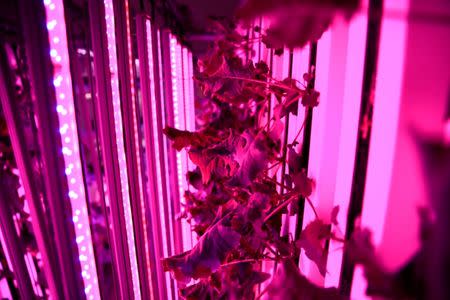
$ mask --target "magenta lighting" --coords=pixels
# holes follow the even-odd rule
[[[124,212],[125,218],[125,226],[127,234],[128,254],[130,259],[133,288],[135,299],[140,299],[141,297],[135,242],[133,226],[133,222],[130,199],[128,180],[127,164],[126,159],[124,143],[120,93],[119,89],[118,72],[118,67],[116,47],[115,26],[113,3],[112,0],[104,0],[105,11],[105,15],[107,30],[107,36],[109,60],[109,66],[111,74],[111,85],[113,105],[114,115],[114,119],[119,167],[120,169],[120,178]]]
[[[159,198],[159,204],[161,216],[170,216],[166,219],[167,218],[163,217],[161,222],[163,226],[162,230],[163,236],[163,247],[164,251],[170,254],[169,247],[174,250],[174,243],[173,238],[168,238],[173,232],[173,225],[171,221],[172,212],[170,204],[164,205],[164,198]],[[159,77],[160,79],[163,78],[163,65],[162,54],[161,31],[157,28],[157,37]],[[155,111],[152,116],[155,121],[158,113],[160,113],[162,118],[161,119],[163,125],[167,123],[167,119],[165,114],[166,98],[161,97],[161,111],[159,112]],[[164,178],[168,181],[170,177],[169,171],[168,150],[165,144],[163,148],[164,154],[164,159],[165,171]],[[172,190],[169,184],[167,184],[166,192],[168,196],[168,199],[172,199],[171,194]],[[160,90],[162,96],[163,86],[163,80],[160,80]],[[169,284],[170,280],[170,275],[169,277],[166,272],[167,284]],[[163,214],[165,209],[167,209],[167,214]],[[159,140],[155,140],[155,143],[159,143]],[[166,138],[163,137],[163,140],[166,141]],[[166,220],[168,220],[168,224],[166,224]],[[169,229],[169,232],[166,230]]]
[[[195,96],[194,92],[193,71],[193,60],[191,50],[190,52],[187,48],[186,50],[187,54],[187,63],[188,71],[187,75],[188,75],[187,79],[188,91],[189,103],[188,101],[189,111],[189,116],[187,121],[189,128],[189,130],[195,130],[196,126],[195,125]]]
[[[174,123],[174,127],[181,130],[186,130],[185,115],[184,91],[183,86],[182,53],[181,46],[177,41],[176,37],[171,34],[169,35],[170,45],[170,63],[171,67],[172,89],[173,107]],[[181,206],[183,207],[185,203],[184,193],[187,188],[187,183],[185,177],[187,170],[187,155],[185,149],[176,153],[177,179]],[[183,219],[181,222],[182,226],[183,248],[184,250],[188,250],[192,248],[191,233],[190,225]]]
[[[160,101],[162,107],[160,112],[157,108],[156,87],[154,72],[153,42],[152,37],[152,29],[150,20],[146,20],[147,45],[149,69],[150,89],[150,98],[152,116],[153,142],[154,147],[155,163],[157,182],[157,194],[160,213],[162,217],[160,218],[161,222],[162,246],[164,255],[169,255],[168,245],[171,242],[167,240],[168,234],[166,224],[165,215],[164,194],[165,192],[163,188],[164,186],[162,181],[169,179],[168,166],[166,162],[164,177],[162,173],[161,156],[167,157],[168,154],[160,153],[160,149],[159,144],[162,139],[161,133],[158,128],[158,114],[164,115],[161,111],[164,111],[164,101]],[[167,291],[171,290],[170,282],[171,282],[170,274],[165,273],[165,282]],[[158,60],[159,64],[158,69],[162,71],[162,64],[159,58]],[[167,191],[167,199],[170,199],[170,187]],[[158,44],[159,42],[159,29],[157,32]],[[160,53],[162,49],[158,48],[158,53]]]
[[[62,0],[44,0],[46,12],[48,33],[50,48],[50,54],[54,69],[53,81],[57,102],[56,110],[58,114],[62,144],[62,152],[64,157],[65,169],[69,191],[69,196],[71,203],[73,220],[81,268],[81,275],[83,279],[87,299],[99,299],[100,296],[98,282],[95,259],[93,250],[83,175],[81,167],[81,162],[79,144],[74,106],[74,100],[72,92],[72,84],[70,72],[70,65],[67,44],[66,29],[64,15],[64,8]]]

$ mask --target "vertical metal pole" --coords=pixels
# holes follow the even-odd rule
[[[284,194],[285,175],[286,171],[287,157],[287,150],[289,131],[289,127],[290,113],[288,112],[285,117],[285,122],[283,142],[282,155],[281,181],[280,194]],[[289,225],[290,217],[288,213],[284,219],[283,226],[281,230],[281,237],[287,237],[289,233]],[[293,65],[293,51],[292,48],[289,52],[289,59],[288,78],[292,79]]]
[[[71,218],[71,211],[66,178],[64,172],[64,164],[61,149],[61,142],[54,90],[52,68],[49,53],[48,35],[45,26],[45,13],[43,5],[40,1],[26,0],[21,0],[19,6],[21,20],[25,43],[26,52],[29,65],[35,112],[39,130],[38,135],[42,157],[44,165],[43,172],[45,186],[47,193],[49,209],[53,226],[53,231],[56,242],[56,249],[63,285],[65,299],[81,299],[85,298],[80,266],[78,260],[78,252],[76,247],[74,230]]]
[[[113,259],[115,267],[115,273],[118,277],[118,284],[114,285],[116,289],[116,297],[123,299],[133,299],[133,293],[130,262],[128,251],[127,234],[123,209],[120,176],[120,170],[118,162],[118,156],[114,123],[111,84],[111,78],[108,55],[105,18],[103,1],[99,0],[89,1],[89,11],[91,34],[94,56],[94,69],[97,89],[97,94],[95,98],[96,108],[99,120],[100,141],[102,150],[107,184],[107,193],[110,203],[111,213],[113,248]]]
[[[303,132],[303,137],[301,151],[301,167],[307,171],[308,171],[311,136],[312,126],[313,108],[307,107],[305,110],[305,126]],[[314,72],[312,80],[308,84],[308,89],[314,89],[315,83],[315,70],[317,54],[317,42],[311,43],[309,61],[309,72]],[[304,210],[305,200],[302,196],[297,203],[297,221],[295,235],[295,240],[298,240],[302,231],[303,223]],[[298,264],[298,261],[295,262]]]
[[[39,250],[42,256],[43,267],[51,295],[56,298],[63,298],[63,292],[61,278],[55,259],[54,244],[52,239],[50,239],[49,233],[45,219],[45,214],[40,200],[40,196],[32,170],[33,168],[31,159],[26,149],[25,135],[21,126],[20,127],[19,113],[14,101],[13,83],[11,79],[7,60],[7,56],[2,45],[0,49],[0,99],[7,124],[11,140],[15,158],[23,184],[25,190],[25,194],[30,208],[33,229]]]
[[[370,141],[372,114],[373,113],[375,84],[377,69],[377,64],[381,26],[383,0],[371,0],[369,3],[369,21],[367,27],[367,34],[365,56],[361,102],[361,106],[359,120],[355,162],[349,206],[347,216],[346,239],[350,238],[354,230],[356,218],[361,214],[362,210],[367,169]],[[354,265],[349,258],[347,250],[344,253],[340,281],[341,294],[350,295],[353,277]]]

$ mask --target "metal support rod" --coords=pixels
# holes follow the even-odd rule
[[[14,224],[13,215],[10,204],[19,200],[12,197],[18,198],[17,192],[15,189],[11,189],[11,185],[7,183],[12,181],[12,174],[6,174],[4,170],[0,170],[0,189],[3,193],[0,193],[0,225],[1,229],[12,266],[14,276],[17,282],[19,293],[22,300],[35,299],[32,284],[28,272],[24,257],[24,250],[18,236]]]
[[[44,272],[51,295],[56,298],[62,298],[63,294],[62,289],[62,284],[55,258],[54,241],[50,238],[45,219],[45,214],[40,199],[39,191],[37,185],[33,172],[33,168],[31,159],[26,149],[25,133],[20,125],[19,113],[15,104],[14,100],[13,84],[9,70],[5,49],[2,44],[0,48],[0,99],[7,124],[15,158],[23,184],[27,201],[29,205],[32,222],[33,231],[35,235],[38,247],[42,257]]]
[[[289,128],[290,112],[287,112],[285,119],[285,124],[283,141],[282,156],[282,162],[281,175],[280,182],[281,180],[280,195],[284,194],[285,175],[286,171],[287,159],[287,150],[289,134]],[[282,229],[281,236],[283,237],[287,237],[289,233],[289,222],[290,218],[288,213],[284,219],[284,225]],[[292,80],[293,66],[293,51],[292,48],[289,52],[289,59],[288,78]]]
[[[78,259],[78,253],[75,241],[75,235],[71,215],[71,210],[66,177],[64,173],[64,163],[61,148],[61,142],[58,118],[56,110],[56,101],[53,83],[53,75],[49,52],[48,35],[46,29],[45,12],[42,1],[21,0],[19,6],[21,20],[30,75],[34,105],[38,127],[38,137],[44,166],[43,171],[44,181],[50,214],[52,220],[54,237],[56,242],[56,249],[65,299],[84,299],[85,297],[80,265]]]
[[[115,128],[114,123],[111,84],[111,78],[107,48],[106,26],[103,1],[99,0],[89,1],[89,7],[90,27],[95,29],[91,31],[91,36],[94,55],[94,68],[97,94],[94,98],[97,113],[99,121],[98,126],[100,133],[100,142],[103,156],[106,178],[107,192],[110,204],[111,213],[113,248],[113,260],[115,269],[115,273],[118,277],[118,285],[115,285],[116,291],[116,297],[123,299],[133,299],[133,293],[130,260],[128,252],[127,234],[123,209],[123,201],[121,191],[120,172],[117,149]]]
[[[309,164],[309,157],[311,138],[312,126],[313,108],[309,107],[305,107],[305,115],[302,145],[301,150],[301,168],[307,172]],[[314,89],[315,83],[315,76],[316,78],[315,70],[317,55],[317,43],[311,43],[310,50],[309,63],[309,67],[308,72],[314,72],[312,79],[308,84],[307,89]],[[304,210],[305,200],[303,197],[299,197],[299,201],[297,203],[297,221],[295,233],[295,240],[299,240],[303,225]],[[298,265],[298,260],[296,262]]]
[[[367,170],[371,131],[372,113],[373,113],[375,84],[377,69],[377,64],[383,5],[383,0],[371,0],[369,3],[369,21],[367,25],[367,33],[363,79],[361,99],[361,106],[359,119],[356,152],[349,206],[347,216],[346,239],[350,239],[354,230],[356,218],[361,214],[362,210],[365,185]],[[347,250],[344,252],[340,281],[340,289],[342,294],[346,295],[350,295],[353,277],[354,265],[349,258]]]

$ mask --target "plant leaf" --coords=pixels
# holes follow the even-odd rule
[[[305,300],[343,300],[348,298],[341,296],[336,288],[324,288],[317,286],[310,282],[299,272],[299,270],[292,260],[284,260],[279,266],[273,279],[268,288],[268,295],[270,300],[294,300],[298,299]]]
[[[178,255],[163,259],[162,262],[164,271],[170,271],[173,277],[178,281],[187,283],[192,279],[204,278],[208,277],[211,273],[216,271],[224,260],[229,252],[239,244],[240,235],[229,227],[222,224],[223,220],[219,220],[221,223],[211,227],[200,239],[193,249]]]
[[[297,241],[297,245],[305,250],[305,255],[314,262],[317,266],[322,276],[325,276],[326,270],[326,256],[327,254],[324,248],[324,241],[330,237],[330,224],[324,224],[320,219],[316,219],[310,223],[305,227],[301,233],[300,239]]]

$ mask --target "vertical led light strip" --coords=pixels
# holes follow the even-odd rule
[[[184,111],[182,85],[181,56],[180,45],[178,45],[175,37],[171,34],[169,34],[170,48],[170,57],[172,88],[173,109],[174,119],[174,127],[181,130],[185,130],[184,121]],[[178,183],[179,200],[182,207],[184,207],[185,203],[184,193],[185,191],[184,167],[185,165],[184,160],[186,159],[184,150],[176,152],[177,179]],[[188,244],[188,240],[187,237],[191,237],[191,232],[190,227],[186,220],[182,218],[181,222],[182,226],[183,248],[185,250],[190,250],[185,248]]]
[[[346,53],[346,60],[342,109],[342,114],[339,140],[339,144],[336,175],[336,183],[334,195],[334,206],[339,205],[341,211],[337,216],[339,232],[345,235],[347,217],[346,213],[349,205],[357,139],[359,111],[360,111],[361,97],[363,77],[364,59],[364,49],[366,41],[367,21],[366,8],[357,15],[352,20],[348,25],[348,33]],[[327,269],[332,270],[341,270],[343,251],[342,243],[332,240],[331,239],[329,247],[329,252],[327,264]],[[326,287],[339,287],[340,272],[330,272],[326,274],[324,285]]]
[[[112,99],[113,103],[114,119],[116,138],[121,187],[122,197],[125,219],[125,224],[127,235],[128,250],[130,261],[134,295],[136,299],[141,299],[139,280],[134,234],[130,199],[128,181],[127,165],[125,151],[123,133],[123,125],[121,111],[121,103],[119,87],[118,74],[117,57],[116,48],[115,29],[114,12],[112,0],[104,0],[107,33],[108,49],[111,80]]]
[[[129,1],[125,0],[126,31],[127,41],[128,61],[131,98],[134,136],[135,148],[139,151],[136,151],[138,182],[141,214],[142,218],[141,222],[143,235],[145,256],[145,265],[148,272],[148,276],[147,280],[151,282],[151,272],[150,259],[149,242],[147,232],[147,228],[146,209],[144,201],[144,190],[142,178],[141,158],[139,149],[141,141],[139,133],[139,129],[140,123],[137,115],[136,98],[134,78],[133,60],[133,56],[131,36],[129,9]],[[133,288],[136,290],[139,286],[139,281],[135,281],[133,277]],[[136,269],[138,270],[136,264]]]
[[[182,80],[179,80],[179,91],[181,91],[181,101],[179,101],[179,110],[181,127],[185,130],[189,130],[188,120],[190,111],[188,87],[187,84],[187,58],[186,60],[187,53],[187,49],[183,47],[177,42],[177,61],[178,77]],[[184,191],[188,190],[188,185],[185,174],[188,172],[190,166],[187,152],[184,148],[181,152],[182,164],[182,173],[183,193],[180,199],[181,203],[185,204]],[[183,249],[186,251],[192,249],[192,229],[189,223],[184,219],[182,219],[181,224],[182,224],[183,238]]]
[[[150,83],[152,85],[150,89],[151,95],[151,103],[153,103],[155,98],[154,84],[153,73],[153,55],[152,48],[151,29],[150,22],[148,19],[146,22],[147,44],[148,49],[147,57],[149,65]],[[146,266],[148,274],[152,274],[150,262],[150,256],[149,243],[147,237],[148,237],[147,226],[145,215],[145,205],[143,195],[141,195],[141,207],[143,219],[143,231],[145,239],[145,244]],[[160,184],[160,176],[158,176],[158,191]],[[139,166],[139,174],[143,174],[141,172],[140,163]],[[141,176],[138,177],[142,183]],[[138,138],[137,140],[138,144],[140,142]],[[153,106],[152,109],[153,112]]]
[[[192,53],[188,50],[187,56],[188,75],[187,79],[188,91],[189,100],[188,104],[190,109],[189,113],[188,122],[190,131],[195,131],[196,129],[195,101],[194,84],[193,76],[194,70]],[[193,245],[198,241],[198,237],[196,233],[191,230],[191,234],[192,238],[191,240]],[[189,170],[193,170],[197,167],[189,160],[188,161],[190,165]]]
[[[65,172],[68,182],[69,196],[71,203],[73,220],[81,268],[81,274],[84,284],[86,297],[89,299],[100,299],[97,273],[90,229],[86,195],[85,190],[79,150],[79,144],[74,107],[74,100],[72,92],[72,84],[70,72],[70,64],[68,52],[63,0],[44,0],[47,22],[51,58],[54,68],[54,83],[57,106],[56,110],[58,114],[62,144],[62,152],[64,157],[65,167]]]
[[[327,117],[328,103],[328,87],[331,45],[331,34],[329,29],[322,36],[318,42],[317,59],[315,75],[315,89],[320,90],[320,103],[318,107],[314,109],[314,116],[312,122],[312,128],[309,155],[308,176],[314,178],[317,182],[316,189],[310,198],[318,213],[320,218],[328,223],[331,209],[327,210],[325,203],[327,200],[332,207],[333,195],[327,195],[326,192],[335,186],[330,182],[322,182],[333,173],[331,170],[322,171],[326,164],[322,165],[323,156],[328,157],[327,150],[332,149],[334,145],[327,145],[331,147],[324,147],[327,142],[330,143],[331,139],[323,140],[327,130],[326,126],[335,118],[340,118],[335,113]],[[300,256],[301,272],[315,283],[319,285],[323,285],[323,278],[315,264],[306,256],[303,250]],[[304,209],[303,224],[303,229],[312,221],[316,218],[310,205],[306,204]],[[332,167],[333,163],[327,163],[328,167]]]
[[[191,53],[188,49],[188,77],[187,82],[189,89],[189,101],[190,113],[188,121],[189,121],[190,130],[193,131],[196,129],[195,120],[195,99],[193,73],[194,73],[192,51]]]
[[[147,58],[149,66],[150,92],[150,97],[152,120],[153,140],[155,159],[155,165],[157,181],[157,192],[160,212],[162,217],[160,218],[161,222],[161,226],[163,253],[165,257],[169,256],[167,236],[167,230],[166,226],[163,200],[164,200],[163,179],[164,178],[169,178],[168,175],[163,177],[162,174],[160,147],[160,138],[162,138],[158,129],[158,117],[157,119],[158,112],[156,104],[157,99],[155,91],[156,89],[156,83],[154,77],[154,66],[152,32],[151,24],[150,20],[146,20],[145,27],[146,25],[147,41]],[[170,274],[166,272],[165,277],[167,291],[171,291],[170,280]],[[150,149],[146,150],[150,152]]]
[[[374,247],[379,248],[382,241],[384,230],[386,213],[389,205],[393,165],[395,155],[400,106],[402,98],[402,93],[407,25],[407,18],[409,7],[409,0],[389,0],[384,2],[383,11],[398,10],[401,14],[401,18],[395,19],[383,18],[381,22],[381,29],[379,45],[378,72],[374,93],[375,97],[374,103],[371,135],[364,200],[361,217],[361,225],[371,230]],[[355,267],[351,296],[355,299],[370,299],[365,294],[366,284],[365,277],[361,267]]]
[[[157,29],[157,35],[158,57],[158,66],[160,90],[161,98],[161,114],[162,124],[167,124],[166,117],[166,106],[167,100],[164,98],[163,73],[162,50],[161,35],[160,31],[161,30]],[[171,205],[168,205],[169,224],[166,224],[163,233],[164,251],[171,255],[176,253],[170,253],[168,248],[170,243],[171,249],[174,249],[174,243],[173,239],[167,240],[168,236],[173,233],[173,225],[171,221],[172,212],[171,211]],[[168,143],[167,138],[163,136],[164,165],[166,166],[164,176],[165,180],[169,180],[170,176],[169,172],[168,149]],[[172,192],[170,184],[166,184],[167,199],[172,199]],[[161,216],[167,216],[164,212],[164,206],[163,199],[160,199],[160,210],[163,215]],[[166,231],[166,228],[169,228],[169,232]],[[168,276],[168,281],[170,281],[170,276]]]

